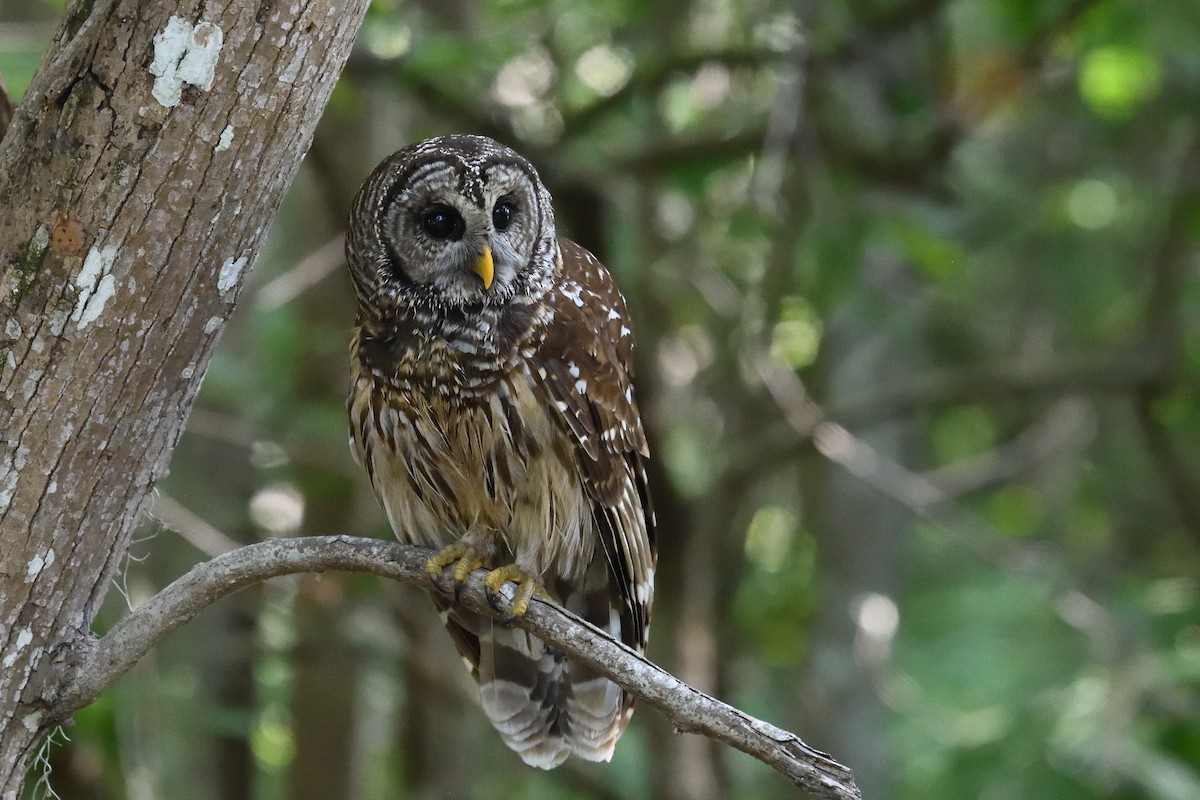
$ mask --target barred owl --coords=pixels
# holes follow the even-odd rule
[[[644,464],[649,454],[632,387],[632,341],[626,306],[605,268],[583,247],[557,236],[549,193],[526,158],[488,138],[462,135],[431,139],[400,150],[377,166],[355,198],[345,248],[359,306],[351,348],[352,386],[348,403],[352,448],[399,538],[438,550],[427,566],[435,585],[449,591],[477,568],[486,567],[489,593],[496,594],[507,580],[517,584],[511,613],[523,615],[534,592],[556,601],[640,652],[646,647],[656,561],[654,524]],[[501,737],[527,764],[550,769],[573,753],[587,760],[608,760],[632,713],[632,697],[586,665],[566,658],[532,635],[456,607],[446,591],[434,595],[447,628],[480,688],[481,706]]]

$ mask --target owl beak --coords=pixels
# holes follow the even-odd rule
[[[482,279],[485,290],[489,289],[493,282],[494,272],[494,265],[490,246],[484,245],[483,251],[474,264],[473,267],[474,272]]]

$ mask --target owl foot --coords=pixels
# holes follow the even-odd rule
[[[426,571],[436,589],[446,594],[452,594],[457,603],[462,587],[472,571],[490,565],[490,555],[484,548],[480,548],[463,541],[459,541],[444,548],[427,560]],[[443,586],[441,579],[445,568],[452,565],[453,569],[451,575],[452,589],[448,590]]]
[[[507,625],[526,614],[531,599],[535,594],[545,598],[549,597],[537,576],[516,564],[509,564],[490,571],[485,578],[485,590],[489,604],[498,611],[504,611],[500,590],[506,582],[511,581],[518,586],[513,600],[507,611],[510,616],[501,623]]]

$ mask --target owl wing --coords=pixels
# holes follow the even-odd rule
[[[590,508],[591,530],[599,542],[588,563],[561,565],[562,573],[544,575],[547,590],[567,608],[640,652],[646,647],[655,566],[654,523],[643,462],[649,454],[631,386],[632,340],[624,301],[604,269],[589,252],[570,242],[561,241],[561,277],[545,299],[549,310],[527,372],[549,415],[557,421],[568,463],[578,476]],[[586,664],[568,658],[521,629],[496,626],[481,617],[452,608],[444,601],[439,604],[448,628],[480,684],[481,706],[508,746],[530,764],[545,768],[556,766],[572,752],[587,760],[608,761],[632,714],[633,697]]]
[[[560,240],[563,268],[562,278],[547,299],[555,314],[536,357],[539,379],[573,445],[575,460],[591,505],[594,525],[608,563],[613,593],[619,601],[620,639],[641,653],[647,641],[656,560],[654,522],[644,463],[649,453],[632,387],[633,341],[625,302],[605,269],[590,252],[568,240]],[[603,628],[611,627],[592,619]]]

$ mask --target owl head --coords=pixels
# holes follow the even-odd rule
[[[470,309],[538,299],[550,288],[556,267],[558,248],[549,194],[532,165],[515,151],[484,136],[454,135],[430,139],[405,147],[384,160],[369,176],[355,199],[347,234],[347,259],[361,307],[368,316],[384,320],[411,313],[415,308]]]

